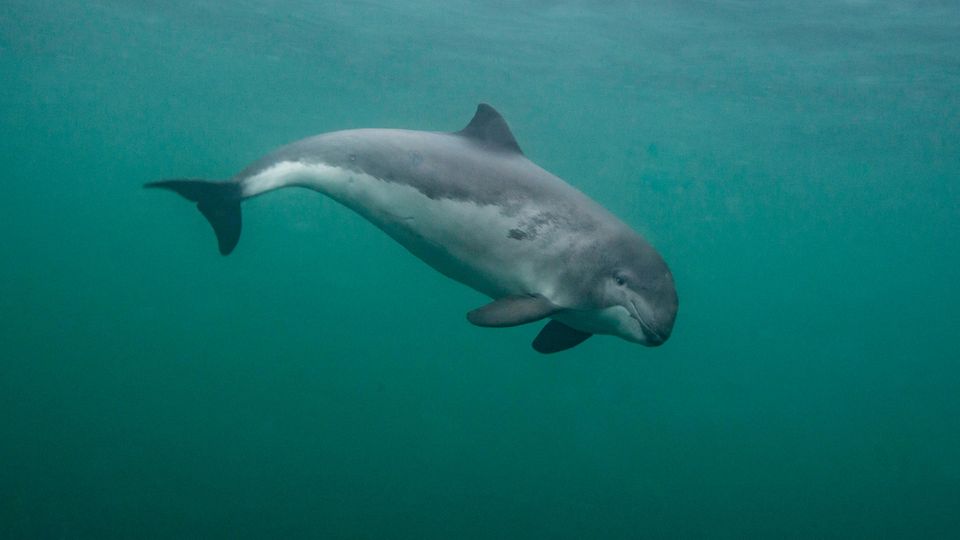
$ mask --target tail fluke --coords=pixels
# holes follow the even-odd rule
[[[231,181],[224,182],[189,179],[175,179],[151,182],[144,185],[145,188],[160,188],[173,191],[190,201],[195,202],[197,207],[211,225],[217,237],[220,253],[227,256],[238,243],[241,231],[241,211],[240,207],[241,197],[239,185]]]

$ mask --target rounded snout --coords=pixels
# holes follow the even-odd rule
[[[645,339],[644,344],[651,347],[656,347],[661,345],[669,338],[669,330],[665,336],[649,328],[645,325],[642,325],[642,329]]]
[[[634,303],[634,307],[643,335],[643,344],[652,347],[660,346],[668,340],[672,332],[678,309],[678,300],[671,280],[666,286],[660,289],[660,294],[656,301],[643,301]]]
[[[637,319],[640,324],[640,328],[643,336],[642,344],[651,347],[656,347],[661,345],[667,341],[671,335],[673,324],[673,316],[666,321],[662,321],[655,323],[651,320]]]
[[[651,322],[649,330],[651,335],[647,335],[650,346],[657,346],[661,345],[668,340],[672,332],[676,318],[678,309],[678,302],[675,290],[671,286],[671,292],[669,300],[665,305],[660,307],[658,316],[655,320]],[[647,329],[645,327],[645,335]]]

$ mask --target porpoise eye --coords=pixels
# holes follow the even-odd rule
[[[615,275],[615,281],[619,286],[623,286],[625,285],[627,280],[623,276],[619,275]]]

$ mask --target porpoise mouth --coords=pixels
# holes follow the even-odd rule
[[[640,311],[634,301],[630,299],[630,303],[633,308],[633,312],[629,315],[638,322],[642,330],[647,341],[647,344],[651,346],[658,346],[664,343],[665,339],[647,323],[643,319],[640,315]]]

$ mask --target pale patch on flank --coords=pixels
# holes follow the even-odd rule
[[[324,193],[359,213],[389,234],[417,256],[447,275],[490,295],[514,294],[535,292],[554,299],[560,279],[554,267],[556,251],[568,249],[578,239],[565,235],[541,234],[534,240],[519,241],[509,236],[510,231],[533,219],[543,209],[526,205],[506,216],[500,206],[453,199],[431,199],[410,185],[387,181],[365,173],[323,163],[284,161],[276,164],[242,181],[242,192],[245,199],[286,186],[306,187]]]

